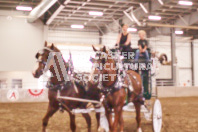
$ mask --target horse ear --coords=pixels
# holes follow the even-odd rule
[[[45,41],[44,47],[47,47],[47,41]]]
[[[50,49],[54,50],[54,45],[53,42],[50,48]]]
[[[98,51],[92,44],[92,47],[95,52]]]
[[[106,53],[106,46],[104,46],[102,50],[102,51]]]

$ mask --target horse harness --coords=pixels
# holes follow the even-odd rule
[[[112,86],[108,87],[104,87],[102,83],[102,81],[99,81],[98,87],[101,91],[102,93],[106,95],[111,94],[115,93],[114,92],[119,90],[124,87],[125,88],[127,88],[131,91],[129,92],[133,92],[134,90],[132,84],[132,82],[125,68],[122,68],[121,70],[120,66],[117,70],[117,74],[118,76],[115,83]],[[119,58],[121,57],[116,57],[118,58],[115,60],[113,60],[123,67],[123,61]],[[132,75],[133,79],[136,80],[137,83],[139,83],[136,77],[137,76]],[[128,84],[122,83],[125,82],[125,77],[127,80]],[[101,77],[102,69],[99,69],[100,73],[100,75]]]
[[[77,94],[78,92],[78,90],[73,78],[74,69],[73,64],[73,62],[71,58],[71,54],[70,53],[70,58],[68,62],[68,68],[67,75],[69,75],[69,79],[71,80],[67,81],[62,81],[61,83],[57,84],[53,84],[51,80],[52,79],[49,79],[46,85],[46,87],[50,90],[55,91],[57,92],[57,96],[60,95],[61,91],[66,87],[71,87],[73,83],[74,88]],[[71,112],[70,108],[66,105],[64,103],[61,99],[57,99],[59,103],[59,109],[62,113],[64,111],[63,107],[64,108],[69,112]],[[41,62],[45,67],[47,63],[48,62],[43,62],[45,61],[38,59],[40,58],[37,58],[37,62]],[[54,51],[46,47],[43,50],[45,49],[49,51],[50,52],[54,52]],[[46,69],[42,70],[45,71],[45,70]]]
[[[108,95],[112,95],[115,92],[121,89],[122,88],[128,89],[130,93],[131,94],[135,94],[136,97],[135,100],[139,100],[138,99],[143,97],[143,95],[141,94],[136,94],[134,91],[132,84],[132,82],[128,74],[127,75],[127,71],[124,67],[123,69],[118,68],[117,73],[119,74],[117,74],[118,76],[115,83],[112,86],[108,87],[103,86],[102,81],[99,81],[98,87],[100,90],[102,94],[102,96],[100,100],[100,101],[104,103],[104,105],[109,109],[107,110],[112,111],[112,109],[108,104],[106,100],[106,99]],[[115,60],[117,63],[122,64],[123,64],[123,61],[118,57],[120,59]],[[139,84],[140,82],[138,81],[136,76],[132,75],[132,78]],[[125,78],[126,78],[128,83],[127,84],[123,83],[124,81],[125,83]],[[100,70],[99,68],[100,72],[100,76],[102,71],[101,68]]]

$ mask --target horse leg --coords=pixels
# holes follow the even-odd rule
[[[119,125],[120,123],[120,132],[123,132],[124,130],[124,122],[123,115],[123,111],[121,110],[119,117],[120,115]]]
[[[69,113],[70,119],[70,128],[72,131],[73,132],[77,131],[76,130],[75,117],[75,115],[71,113]]]
[[[100,126],[100,113],[96,113],[95,116],[96,116],[97,124],[97,130]]]
[[[91,132],[91,119],[89,114],[88,113],[84,113],[81,115],[85,118],[88,128],[88,132]]]
[[[122,108],[121,106],[118,106],[114,107],[114,113],[115,115],[112,129],[112,132],[117,132],[118,124],[120,121],[120,119]],[[123,128],[122,127],[122,129],[123,129]]]
[[[105,108],[105,114],[107,118],[109,125],[110,132],[112,129],[112,115],[108,108]]]
[[[97,130],[100,126],[100,112],[96,112],[95,116],[97,121]],[[95,104],[94,107],[96,109],[100,109],[100,107],[97,107]]]
[[[58,106],[57,108],[49,105],[48,108],[47,112],[43,119],[42,130],[42,132],[46,132],[46,128],[50,117],[58,110]]]
[[[142,132],[141,125],[141,104],[139,102],[135,102],[134,105],[135,105],[136,113],[137,129],[137,132]]]

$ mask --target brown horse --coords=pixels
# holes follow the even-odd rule
[[[34,71],[32,73],[35,78],[39,78],[48,68],[52,75],[49,80],[48,83],[47,87],[49,88],[48,93],[48,95],[49,103],[47,112],[43,119],[42,128],[42,132],[46,132],[46,128],[50,117],[59,109],[62,108],[68,112],[70,117],[70,127],[72,131],[72,132],[76,132],[75,116],[71,111],[72,109],[81,108],[86,108],[87,103],[83,103],[75,101],[57,99],[57,94],[59,90],[60,92],[61,97],[62,96],[66,96],[78,98],[87,98],[95,100],[99,100],[99,97],[98,90],[94,91],[94,89],[89,89],[91,90],[86,91],[82,82],[83,81],[77,82],[73,80],[65,81],[64,74],[63,72],[67,72],[68,76],[71,77],[71,75],[69,75],[69,68],[70,70],[69,64],[64,61],[63,61],[63,65],[66,70],[62,71],[61,67],[60,62],[57,55],[52,56],[52,59],[48,62],[49,57],[52,52],[56,53],[60,53],[60,50],[57,48],[52,44],[51,46],[47,46],[47,42],[45,42],[44,48],[39,52],[35,55],[38,60],[38,65]],[[92,131],[91,130],[91,119],[89,114],[88,113],[84,113],[81,115],[85,118],[88,128],[88,132]],[[100,114],[96,112],[97,123],[98,121],[98,128],[99,126]],[[91,92],[92,96],[88,96]],[[74,74],[74,79],[76,76],[76,74]],[[62,60],[63,60],[62,55],[61,56]],[[57,67],[54,66],[56,65]],[[56,74],[58,73],[59,75]]]
[[[92,76],[90,80],[90,83],[95,84],[97,84],[99,88],[100,88],[102,92],[105,88],[105,97],[103,102],[104,108],[105,106],[106,116],[107,118],[109,123],[109,127],[111,132],[117,132],[118,126],[119,123],[120,127],[120,131],[122,132],[124,128],[123,115],[123,111],[122,109],[124,105],[126,96],[126,86],[132,85],[133,89],[133,90],[130,95],[130,100],[134,103],[136,111],[137,129],[138,132],[141,132],[141,126],[140,128],[141,123],[140,108],[141,106],[140,101],[142,100],[137,97],[142,93],[142,84],[140,75],[135,72],[131,70],[127,70],[127,74],[128,75],[123,78],[123,85],[119,87],[115,86],[118,81],[118,71],[116,68],[116,62],[112,57],[111,55],[108,55],[108,51],[106,50],[105,46],[98,51],[93,45],[93,49],[96,53],[97,52],[95,57],[97,57],[97,59],[93,59],[93,63],[95,67],[92,68],[92,72],[91,74]],[[113,110],[115,115],[114,120],[113,122],[112,119],[112,111]],[[99,80],[100,76],[102,76],[103,80]],[[104,53],[108,57],[103,57],[105,56]],[[100,86],[98,85],[102,85],[102,87]],[[128,91],[130,91],[129,88]]]

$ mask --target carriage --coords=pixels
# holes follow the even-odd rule
[[[158,98],[157,92],[156,79],[156,72],[154,75],[153,72],[151,72],[155,66],[152,61],[148,62],[146,62],[145,58],[142,56],[141,55],[138,61],[138,66],[142,64],[142,63],[148,66],[150,62],[150,65],[153,67],[142,70],[140,69],[136,71],[141,75],[143,86],[143,95],[145,99],[145,104],[141,106],[141,111],[144,115],[144,118],[148,121],[152,121],[153,131],[156,132],[160,132],[162,127],[162,109],[160,101]],[[128,111],[133,112],[135,111],[133,104],[129,104],[129,106],[124,106],[123,109],[124,111]],[[151,57],[151,53],[149,48],[148,50],[150,58]],[[134,54],[135,52],[138,49],[133,49]]]
[[[147,66],[150,65],[151,67],[152,63],[153,62],[146,62],[146,61],[143,56],[140,56],[140,57],[137,63],[138,63],[138,70],[135,72],[137,72],[141,75],[143,87],[143,96],[145,100],[145,102],[141,107],[141,112],[143,113],[144,117],[147,121],[152,121],[152,125],[153,129],[154,132],[160,132],[162,127],[162,109],[160,101],[158,98],[157,93],[157,88],[155,82],[155,75],[151,74],[151,70],[152,69],[148,68],[143,69],[145,70],[139,69],[139,66],[143,64]],[[101,128],[107,132],[109,131],[108,124],[108,122],[105,116],[105,110],[102,106],[100,109],[91,108],[83,109],[74,109],[72,110],[73,114],[85,113],[96,112],[100,112],[101,114],[100,125],[101,123]],[[68,97],[63,97],[58,94],[58,98],[61,99],[71,100],[75,101],[86,102],[101,104],[101,102],[92,100],[85,99],[81,99]],[[128,103],[127,98],[126,101],[124,108],[123,106],[123,111],[131,112],[135,112],[135,109],[133,103]],[[134,54],[135,52],[138,49],[133,49]],[[151,57],[150,49],[148,49],[150,55]],[[130,62],[133,63],[135,62]]]
[[[120,99],[114,107],[109,111],[106,106],[105,103],[107,96],[103,94],[99,97],[98,87],[101,91],[103,89],[98,86],[102,85],[98,78],[98,83],[95,89],[96,94],[97,98],[96,97],[89,99],[84,97],[83,93],[87,93],[84,88],[84,84],[76,83],[73,79],[68,82],[64,81],[64,74],[62,74],[62,83],[54,85],[49,81],[47,85],[49,89],[49,94],[50,101],[54,101],[54,105],[49,105],[47,113],[43,120],[43,131],[45,132],[48,120],[59,108],[63,108],[69,112],[70,118],[73,120],[70,123],[72,131],[75,131],[75,127],[74,114],[81,113],[85,118],[89,127],[88,128],[88,132],[91,128],[90,116],[87,114],[91,112],[96,112],[97,116],[100,112],[100,121],[98,120],[96,121],[100,122],[100,127],[107,132],[109,131],[109,127],[107,119],[105,115],[108,114],[108,120],[112,120],[117,121],[124,117],[118,115],[118,108],[120,112],[125,111],[136,112],[136,119],[138,118],[139,121],[137,122],[139,126],[137,131],[141,131],[140,125],[140,112],[144,113],[145,118],[153,123],[153,132],[160,132],[162,125],[162,110],[160,101],[157,98],[157,88],[152,89],[155,84],[153,84],[155,78],[151,74],[151,68],[144,68],[147,70],[139,69],[139,65],[146,64],[152,64],[149,62],[145,62],[144,58],[140,58],[138,62],[134,62],[138,64],[137,70],[138,74],[133,70],[127,70],[122,67],[122,69],[114,70],[117,76],[115,76],[116,80],[110,80],[106,83],[113,82],[113,86],[114,90],[118,88],[118,90],[111,93],[110,94],[118,93],[115,100]],[[69,63],[65,63],[59,51],[53,44],[49,47],[47,47],[47,43],[45,43],[45,47],[41,51],[36,54],[37,62],[41,64],[42,68],[38,67],[33,74],[34,77],[38,78],[46,71],[45,67],[50,67],[52,63],[47,63],[44,56],[51,56],[50,59],[58,59],[54,57],[55,55],[64,62],[62,67],[69,73],[69,77],[73,77],[72,70],[72,61],[70,57]],[[133,97],[124,93],[136,94],[135,97],[139,101],[140,98],[146,100],[142,103],[134,101],[134,106],[133,103],[128,103],[128,98]],[[116,59],[105,59],[106,63],[111,60],[116,68],[115,61],[123,65],[125,60],[119,59],[123,57],[119,55],[121,54],[117,54]],[[90,103],[95,105],[91,108],[88,108],[80,102]],[[54,75],[52,79],[56,80],[61,79],[56,76],[56,72],[52,71]],[[61,66],[58,61],[53,61],[55,65],[59,65],[59,71],[61,71]],[[104,53],[108,53],[105,46],[100,50]],[[100,73],[105,69],[101,70],[98,66],[99,71],[99,75],[104,75]],[[121,74],[126,76],[124,78],[120,78]],[[155,97],[154,103],[151,103],[153,97]],[[117,48],[116,53],[121,53]],[[76,96],[70,96],[69,93],[71,93]],[[124,101],[126,96],[124,95],[128,95],[125,102]],[[47,52],[49,54],[44,54],[43,52]],[[100,59],[100,62],[103,62],[103,59]],[[106,87],[108,91],[111,90],[107,87]],[[98,51],[93,47],[94,51]],[[80,103],[74,103],[74,101],[78,102]],[[116,106],[119,105],[120,109]],[[55,49],[56,53],[53,53]],[[100,52],[100,58],[102,55]],[[128,83],[124,82],[128,80]],[[96,104],[100,104],[98,106],[94,104]],[[71,108],[67,106],[69,104]],[[123,128],[123,122],[122,124],[122,130]],[[132,89],[133,91],[128,91]],[[141,96],[139,99],[139,94]],[[125,106],[123,108],[124,102]],[[77,107],[80,105],[82,107]],[[100,106],[100,108],[97,107]],[[137,116],[138,112],[138,117]]]

